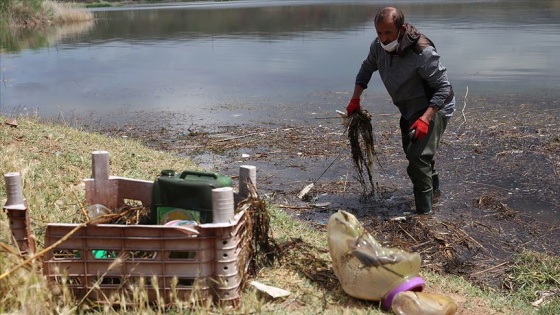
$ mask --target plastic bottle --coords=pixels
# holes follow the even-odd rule
[[[111,210],[103,205],[99,204],[94,204],[87,207],[87,213],[90,220],[93,220],[104,215],[111,213]]]
[[[333,270],[345,292],[351,296],[362,299],[377,301],[382,301],[382,307],[386,310],[390,310],[393,297],[401,291],[422,291],[425,286],[425,282],[419,275],[421,260],[419,253],[409,253],[399,249],[383,247],[366,231],[352,214],[344,211],[339,211],[330,217],[327,227],[329,250],[333,263]]]
[[[400,315],[452,315],[456,313],[457,309],[457,305],[451,298],[441,295],[418,292],[404,291],[406,292],[400,292],[396,294],[392,301],[392,309],[395,314]]]
[[[102,216],[111,213],[111,210],[103,205],[99,204],[88,205],[87,210],[88,217],[91,222],[96,223],[96,220]],[[95,259],[102,259],[113,258],[107,250],[97,249],[92,250],[92,254]]]

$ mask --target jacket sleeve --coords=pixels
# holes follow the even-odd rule
[[[373,73],[378,70],[377,63],[377,59],[375,53],[374,47],[375,41],[370,45],[370,50],[368,56],[364,59],[362,63],[359,71],[356,77],[355,84],[360,85],[362,88],[367,89],[368,85]]]
[[[447,70],[440,62],[440,56],[433,47],[428,47],[423,50],[422,54],[425,61],[418,69],[418,73],[427,84],[430,90],[429,96],[432,96],[429,100],[429,106],[441,109],[447,104],[452,101],[454,94],[452,87],[447,76]]]

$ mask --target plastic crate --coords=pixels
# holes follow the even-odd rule
[[[26,207],[19,209],[12,207],[2,207],[6,213],[9,220],[9,224],[12,234],[14,240],[20,252],[20,254],[24,256],[35,252],[35,242],[34,237],[29,229],[29,219],[28,210]]]
[[[163,301],[166,305],[178,302],[194,302],[211,298],[214,303],[225,303],[236,306],[241,295],[252,254],[249,244],[251,229],[246,211],[240,211],[228,223],[204,223],[187,228],[176,226],[148,225],[118,225],[110,224],[88,225],[53,223],[48,224],[45,233],[45,248],[53,246],[43,257],[43,271],[47,279],[54,283],[65,283],[77,299],[87,299],[102,303],[121,303],[119,296],[129,294],[128,302],[134,289],[143,286],[150,302]],[[99,203],[113,209],[123,206],[126,200],[140,201],[144,207],[150,208],[153,182],[109,176],[109,165],[108,152],[96,150],[93,154],[93,178],[84,180],[87,204]],[[240,173],[240,188],[246,185],[247,175],[254,182],[254,174],[243,175],[248,168],[254,173],[254,166],[242,166]],[[236,195],[237,199],[247,197]]]
[[[71,232],[79,226],[75,224],[48,224],[45,235],[45,247],[62,242],[47,253],[43,261],[45,275],[51,282],[60,283],[65,279],[67,286],[79,300],[85,298],[104,303],[115,303],[114,295],[132,291],[131,286],[138,286],[142,277],[149,300],[155,301],[159,296],[167,305],[178,301],[191,301],[200,299],[213,298],[213,302],[237,302],[241,294],[243,280],[247,271],[251,253],[248,249],[248,242],[246,212],[237,213],[233,224],[201,224],[189,230],[181,227],[141,225],[89,225]],[[95,252],[103,251],[107,254],[102,258],[96,258]],[[153,279],[157,279],[157,283],[153,283]]]

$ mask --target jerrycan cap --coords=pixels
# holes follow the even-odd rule
[[[422,277],[418,276],[412,278],[401,284],[397,287],[388,293],[382,303],[382,307],[385,311],[391,309],[392,301],[397,294],[401,292],[408,291],[422,292],[426,285],[426,284]]]
[[[175,172],[174,170],[166,169],[161,171],[160,176],[168,177],[172,177],[175,176]]]

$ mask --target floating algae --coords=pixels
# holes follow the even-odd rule
[[[353,163],[358,173],[357,178],[358,181],[362,187],[362,197],[366,197],[374,194],[373,171],[373,166],[374,144],[371,120],[371,114],[364,110],[361,110],[348,117],[348,137],[350,144]]]

